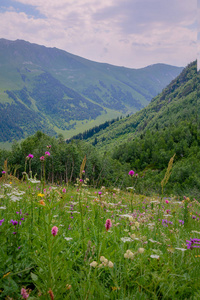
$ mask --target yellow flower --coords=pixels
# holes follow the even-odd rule
[[[40,193],[36,196],[40,197],[44,197],[45,195],[41,193]]]

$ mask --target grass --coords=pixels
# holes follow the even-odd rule
[[[43,186],[39,181],[29,180],[22,182],[13,177],[7,178],[4,174],[1,178],[0,199],[0,299],[26,299],[26,292],[30,299],[169,299],[199,299],[200,279],[199,265],[200,261],[200,248],[189,248],[187,240],[194,239],[200,239],[200,205],[197,200],[187,198],[183,199],[154,197],[147,197],[143,195],[135,195],[134,190],[130,188],[125,192],[114,188],[96,190],[88,186],[88,180],[77,180],[77,186]],[[106,229],[105,224],[107,219],[111,220],[111,227]],[[198,240],[192,246],[198,246]],[[20,295],[23,287],[24,296]]]

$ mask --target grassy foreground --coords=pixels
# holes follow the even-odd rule
[[[134,189],[130,187],[125,191],[106,189],[96,190],[87,187],[87,181],[79,177],[76,187],[58,186],[43,186],[40,181],[30,179],[25,182],[19,182],[15,178],[7,180],[5,176],[1,177],[0,190],[0,299],[126,299],[200,299],[200,220],[200,205],[197,200],[186,198],[182,199],[158,197],[148,197],[134,194]]]

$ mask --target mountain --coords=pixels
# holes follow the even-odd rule
[[[166,130],[171,127],[175,127],[181,123],[179,122],[196,122],[200,114],[200,86],[199,82],[200,75],[197,71],[197,65],[196,61],[188,65],[174,80],[173,79],[170,83],[160,94],[153,98],[151,102],[144,108],[129,117],[123,118],[121,120],[114,122],[109,126],[95,134],[87,140],[91,144],[95,142],[96,147],[104,151],[110,151],[123,144],[134,139],[139,136],[144,135],[148,131],[155,132],[159,130]]]
[[[157,96],[153,99],[149,105],[133,115],[114,122],[87,139],[84,142],[95,145],[95,149],[100,151],[103,162],[108,156],[113,159],[118,167],[119,174],[121,174],[120,168],[123,169],[123,166],[128,165],[130,169],[135,170],[139,175],[137,182],[137,193],[149,194],[154,193],[161,193],[161,182],[164,178],[167,166],[170,158],[174,157],[174,162],[169,181],[164,189],[169,195],[188,195],[199,199],[200,183],[200,117],[200,72],[197,73],[197,62],[195,61],[187,66],[176,79],[175,79]],[[112,177],[110,176],[110,183]]]
[[[21,40],[11,41],[0,38],[0,112],[1,116],[0,123],[0,142],[3,142],[23,139],[39,130],[51,135],[63,134],[65,138],[69,138],[75,133],[80,132],[118,116],[134,113],[147,105],[153,97],[157,95],[165,86],[181,72],[183,68],[171,66],[163,64],[157,64],[140,69],[132,69],[94,62],[74,55],[56,48],[49,48],[31,43]]]

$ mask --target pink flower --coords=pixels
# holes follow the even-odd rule
[[[46,147],[50,149],[51,147],[51,145],[49,145]]]
[[[66,193],[66,189],[65,188],[61,191],[64,193]]]
[[[97,193],[100,195],[103,193],[100,191]]]
[[[168,204],[170,202],[167,200],[165,200],[166,204]]]
[[[81,179],[78,181],[83,182],[83,180]]]
[[[29,294],[27,292],[25,288],[22,288],[21,290],[21,294],[23,298],[23,299],[27,299],[29,296]]]
[[[29,158],[33,158],[35,156],[33,154],[29,154],[28,156]]]
[[[56,236],[58,231],[58,227],[56,226],[52,227],[52,228],[51,232],[53,236]]]
[[[44,155],[43,157],[42,155],[40,158],[41,161],[44,161],[45,159]]]
[[[111,228],[112,224],[110,219],[107,219],[106,221],[105,228],[106,226],[106,231],[107,231]]]
[[[130,170],[128,174],[132,177],[133,176],[135,172],[132,170]]]
[[[45,155],[50,156],[50,152],[48,150],[47,152],[46,150]]]
[[[6,172],[7,171],[2,171],[2,174],[5,174]]]

